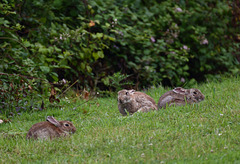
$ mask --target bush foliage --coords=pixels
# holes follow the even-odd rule
[[[0,49],[1,57],[0,66],[1,78],[6,79],[0,83],[10,84],[10,79],[5,74],[21,75],[25,76],[26,83],[30,83],[34,80],[38,79],[51,82],[58,81],[64,78],[72,82],[79,80],[80,89],[87,88],[94,90],[99,89],[104,90],[109,88],[108,80],[113,77],[114,73],[119,72],[127,77],[127,81],[131,81],[137,89],[161,83],[165,85],[178,86],[212,77],[222,73],[239,73],[239,41],[240,35],[238,5],[238,1],[228,1],[198,0],[194,1],[176,0],[151,1],[141,0],[132,1],[128,0],[95,0],[91,1],[85,0],[3,0],[0,6]]]

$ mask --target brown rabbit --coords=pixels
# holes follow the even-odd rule
[[[68,134],[73,133],[77,130],[76,129],[73,124],[69,121],[57,121],[54,117],[50,116],[48,116],[46,120],[47,121],[37,123],[32,126],[28,132],[26,138],[29,139],[31,138],[36,139],[48,139],[48,138],[52,139],[56,137],[60,137],[70,135]]]
[[[194,88],[190,89],[186,89],[179,87],[176,88],[167,92],[161,96],[158,102],[158,109],[162,108],[166,108],[167,103],[170,106],[175,105],[177,106],[189,104],[197,103],[204,100],[205,96],[202,94],[200,90]]]
[[[123,89],[118,92],[118,104],[119,112],[123,115],[127,115],[126,110],[131,114],[132,114],[138,111],[139,112],[147,112],[151,110],[157,110],[157,106],[156,103],[153,98],[142,92],[138,92],[134,90],[129,90]]]

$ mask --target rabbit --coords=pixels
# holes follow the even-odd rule
[[[123,116],[127,115],[127,114],[128,111],[131,115],[136,112],[147,112],[151,110],[157,110],[157,106],[156,103],[153,98],[142,92],[140,92],[133,90],[129,90],[123,89],[118,92],[118,107],[119,111]],[[124,110],[127,110],[127,112],[126,111]]]
[[[75,133],[76,129],[74,125],[69,121],[57,121],[54,117],[50,116],[48,116],[46,120],[47,121],[37,123],[32,126],[28,132],[26,138],[29,139],[31,138],[36,139],[52,139],[56,137],[60,137],[69,135],[71,133]]]
[[[202,101],[206,98],[205,97],[201,92],[199,89],[191,88],[193,89],[186,89],[179,87],[176,88],[167,92],[160,97],[158,103],[158,109],[162,108],[166,108],[167,103],[169,105],[167,106],[177,105],[175,106],[185,105],[186,103],[189,104],[197,103]]]

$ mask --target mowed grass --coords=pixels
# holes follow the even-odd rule
[[[240,163],[240,78],[233,78],[229,79],[225,79],[221,82],[212,82],[194,87],[200,89],[205,95],[205,100],[198,104],[176,107],[171,107],[157,111],[145,113],[137,113],[131,116],[124,117],[120,115],[117,105],[117,96],[109,98],[96,98],[84,104],[80,105],[84,101],[74,102],[61,101],[61,108],[49,108],[44,111],[29,113],[25,113],[12,119],[12,122],[8,123],[0,124],[0,163]],[[77,128],[77,132],[70,137],[44,141],[25,140],[26,133],[33,124],[45,120],[47,115],[52,115],[59,120],[71,120]],[[145,92],[150,95],[157,101],[162,94],[168,90],[158,86]],[[72,109],[77,106],[76,110]]]

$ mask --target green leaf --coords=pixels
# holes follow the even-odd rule
[[[82,62],[80,65],[81,70],[85,70],[85,68],[86,64]]]
[[[59,48],[55,46],[54,45],[54,50],[58,53],[62,52],[63,51]]]
[[[116,39],[112,37],[108,37],[109,40],[111,41],[115,41]]]
[[[93,56],[96,61],[99,57],[98,53],[94,52],[93,52],[92,56]]]
[[[88,73],[92,72],[92,68],[90,66],[86,66],[87,72],[90,72]]]
[[[93,56],[96,61],[98,58],[104,58],[104,56],[103,51],[96,51],[98,52],[93,52],[92,56]]]
[[[99,51],[97,52],[99,57],[100,58],[104,58],[104,55],[103,51]]]
[[[58,76],[58,74],[54,72],[51,72],[50,75],[54,80],[55,81],[59,81]]]
[[[103,37],[103,33],[97,33],[96,36],[98,38],[102,38]]]
[[[110,27],[110,24],[109,23],[105,23],[106,27]]]
[[[105,84],[103,85],[109,86],[110,82],[109,77],[104,77],[106,78],[102,78],[101,81]]]
[[[32,44],[28,41],[27,40],[23,42],[24,46],[26,47],[30,47]]]
[[[40,66],[41,71],[44,73],[49,73],[50,72],[50,68],[47,66]]]

